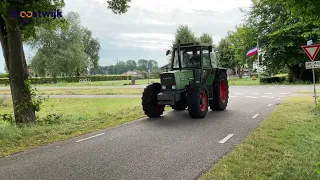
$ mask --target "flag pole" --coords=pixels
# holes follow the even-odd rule
[[[257,57],[258,63],[257,68],[258,74],[259,84],[259,86],[261,81],[260,80],[259,65],[260,67],[259,58],[259,35],[257,38]]]

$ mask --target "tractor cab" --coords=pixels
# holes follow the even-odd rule
[[[174,43],[172,53],[169,49],[166,54],[167,55],[171,54],[172,56],[171,60],[170,69],[171,71],[175,70],[190,69],[200,69],[215,68],[217,67],[217,63],[216,52],[213,51],[213,49],[212,45],[205,43],[201,43],[197,42],[195,43],[175,44]]]

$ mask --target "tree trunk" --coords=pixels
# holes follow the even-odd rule
[[[3,51],[4,58],[9,72],[10,85],[14,110],[14,114],[15,120],[17,124],[35,122],[36,119],[35,114],[35,110],[32,103],[31,99],[31,95],[29,87],[24,83],[28,78],[28,74],[26,61],[22,44],[22,36],[20,28],[19,28],[17,19],[8,18],[4,20],[1,16],[0,21],[1,29],[0,38]]]

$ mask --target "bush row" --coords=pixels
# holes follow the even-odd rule
[[[287,80],[287,76],[274,76],[272,77],[262,77],[260,78],[260,82],[263,84],[278,83],[282,83]]]
[[[0,78],[9,78],[9,74],[7,73],[0,73]]]
[[[106,81],[125,80],[131,80],[131,76],[85,76],[81,77],[56,77],[58,78],[48,77],[37,78],[35,77],[30,79],[32,84],[47,84],[63,82],[71,83],[78,82],[82,79],[82,80],[86,79],[90,81]],[[0,84],[7,84],[9,83],[9,79],[7,78],[0,78]]]

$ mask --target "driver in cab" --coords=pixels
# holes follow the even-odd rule
[[[198,53],[197,54],[197,50],[193,50],[193,55],[191,59],[190,58],[190,63],[195,64],[199,64],[200,62],[200,57]]]

